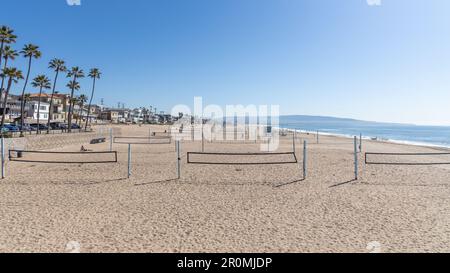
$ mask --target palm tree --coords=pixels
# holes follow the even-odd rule
[[[62,72],[66,72],[67,70],[66,66],[64,61],[60,59],[52,59],[49,64],[49,68],[54,70],[56,74],[54,79],[53,88],[50,100],[50,104],[48,121],[47,126],[47,134],[51,133],[50,132],[50,128],[51,118],[53,110],[53,104],[54,96],[57,92],[56,91],[56,85],[59,73]]]
[[[30,93],[26,93],[24,96],[24,99],[25,103],[29,102],[31,99],[31,94]]]
[[[78,101],[78,97],[74,97],[70,99],[70,106],[72,107],[73,111],[73,113],[75,113],[74,109],[75,105],[78,105],[79,99]],[[76,118],[75,121],[76,125],[78,122],[78,118]],[[75,117],[75,114],[74,115]]]
[[[15,31],[6,26],[1,26],[0,29],[0,68],[2,64],[3,52],[4,46],[7,44],[15,43],[16,41],[17,36],[12,33]]]
[[[73,79],[66,85],[71,89],[71,93],[70,98],[74,98],[74,91],[80,89],[80,86],[76,79],[85,78],[84,71],[78,67],[72,67],[70,71],[68,72],[67,76],[68,78],[72,77]],[[69,134],[71,131],[72,126],[71,121],[72,123],[72,118],[73,108],[71,103],[69,104],[68,129]]]
[[[21,79],[23,79],[22,71],[21,71],[16,68],[4,68],[1,73],[2,77],[9,78],[5,94],[3,101],[3,105],[4,105],[1,122],[1,127],[0,132],[4,133],[3,132],[4,125],[6,113],[6,109],[8,96],[12,85],[12,83],[16,83]]]
[[[24,105],[25,105],[29,102],[31,101],[31,94],[29,93],[25,93],[24,98],[23,96],[23,101]],[[25,107],[24,108],[22,114],[21,112],[21,117],[25,116],[26,114]]]
[[[0,52],[3,57],[5,60],[4,68],[3,69],[7,68],[8,61],[11,60],[15,60],[15,59],[18,55],[17,51],[13,50],[10,46],[5,46],[2,52]],[[0,94],[0,101],[4,101],[1,99],[3,95],[4,83],[5,77],[1,77]]]
[[[87,113],[85,130],[86,132],[89,125],[90,115],[91,108],[92,106],[92,102],[94,95],[96,83],[96,79],[100,79],[101,75],[101,73],[98,68],[94,68],[90,70],[89,77],[93,79],[92,93],[91,94],[88,109]]]
[[[83,94],[78,97],[78,106],[80,107],[80,111],[78,116],[79,118],[80,123],[79,124],[79,125],[81,129],[82,123],[82,114],[84,106],[88,99],[86,95]],[[78,125],[78,122],[77,123]]]
[[[21,131],[20,136],[23,137],[24,118],[23,114],[24,112],[25,102],[24,97],[30,74],[32,61],[33,58],[37,59],[41,57],[41,53],[38,49],[40,48],[38,46],[31,44],[27,44],[29,45],[25,45],[21,53],[25,58],[28,58],[28,67],[27,74],[25,80],[24,86],[22,91],[21,116]]]
[[[49,78],[44,75],[39,75],[33,80],[32,85],[33,87],[38,88],[39,88],[38,109],[37,116],[37,123],[38,125],[37,130],[37,134],[40,134],[40,110],[41,98],[43,90],[44,89],[49,89],[51,88],[51,84]]]

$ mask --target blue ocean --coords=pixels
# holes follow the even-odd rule
[[[328,117],[308,116],[280,116],[280,127],[283,128],[314,132],[318,131],[322,133],[345,136],[359,136],[360,133],[366,138],[372,138],[380,140],[397,142],[410,144],[446,147],[450,147],[450,127],[438,126],[424,126],[403,124],[371,122],[358,120]]]

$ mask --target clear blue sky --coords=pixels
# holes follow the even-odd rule
[[[78,65],[86,70],[96,65],[105,73],[98,85],[97,103],[103,97],[106,104],[115,105],[120,101],[129,106],[144,106],[157,105],[160,110],[170,110],[174,104],[193,104],[193,96],[203,96],[205,103],[224,105],[229,104],[279,104],[282,114],[329,115],[379,121],[405,122],[423,124],[450,124],[450,0],[381,0],[381,6],[369,6],[365,0],[111,0],[82,0],[82,5],[77,7],[68,6],[65,0],[1,0],[1,23],[14,28],[19,36],[18,47],[30,42],[41,46],[43,58],[36,63],[32,74],[43,73],[54,76],[46,67],[48,60],[54,57],[64,58],[71,65]],[[90,81],[82,80],[83,93],[90,94]],[[15,64],[24,69],[24,61]],[[59,82],[61,92],[66,82]],[[18,93],[20,86],[16,86],[14,92]]]

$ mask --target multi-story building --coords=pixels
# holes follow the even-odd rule
[[[132,123],[144,123],[145,119],[145,113],[144,108],[136,108],[132,110],[130,114],[130,119]]]
[[[103,110],[101,113],[100,119],[110,121],[116,123],[125,123],[130,122],[130,110],[125,108],[110,108]]]
[[[150,123],[154,122],[154,116],[150,110],[144,107],[139,107],[141,108],[136,108],[132,110],[130,114],[130,118],[133,123]]]
[[[100,119],[112,122],[113,123],[118,123],[119,121],[119,113],[117,110],[110,109],[102,111],[100,115]]]
[[[65,121],[67,121],[68,117],[69,104],[70,100],[70,96],[65,94],[55,94],[53,99],[53,103],[51,111],[52,121],[60,122]]]
[[[9,94],[7,99],[7,103],[5,109],[0,108],[0,115],[6,114],[5,118],[6,122],[14,122],[18,120],[21,116],[20,112],[21,108],[21,96],[20,96]],[[24,106],[24,112],[25,116],[29,111],[30,107],[28,103],[27,102]]]
[[[39,115],[40,123],[46,123],[48,119],[49,115],[49,111],[50,105],[49,103],[43,102],[32,101],[27,103],[29,105],[29,109],[27,113],[27,118],[29,118],[33,119],[33,122],[37,121],[38,117],[38,113],[39,111]]]
[[[49,109],[49,115],[51,115],[51,121],[56,122],[61,122],[66,121],[68,117],[69,101],[70,96],[65,94],[54,94],[53,99],[52,109]],[[51,94],[41,94],[40,101],[46,103],[50,104],[51,98]],[[30,96],[30,100],[33,101],[39,101],[39,94],[31,94]]]
[[[172,123],[174,121],[172,116],[168,114],[160,114],[159,117],[159,123],[166,124]]]
[[[74,114],[73,115],[76,120],[80,120],[85,121],[88,113],[87,112],[87,108],[83,106],[83,108],[82,109],[80,105],[75,105],[73,110],[74,112]]]
[[[119,112],[119,122],[122,123],[127,123],[131,121],[130,116],[130,112],[132,112],[128,109],[121,109],[117,112]]]
[[[89,114],[90,123],[96,123],[100,118],[101,120],[102,107],[98,105],[91,105],[90,109]],[[82,109],[83,114],[83,118],[85,122],[88,112],[89,105],[85,105],[83,111]]]

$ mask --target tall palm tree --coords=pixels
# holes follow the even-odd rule
[[[16,42],[17,35],[16,37],[13,32],[15,31],[6,26],[1,26],[0,29],[0,68],[2,64],[3,52],[4,46],[7,44],[11,44]]]
[[[13,50],[10,46],[5,46],[2,52],[1,53],[4,59],[5,59],[5,63],[3,69],[7,68],[7,65],[9,60],[15,60],[15,59],[18,55],[17,51]],[[0,100],[3,101],[2,99],[1,99],[3,95],[4,83],[5,77],[1,77],[0,94]]]
[[[27,74],[25,80],[24,86],[22,91],[21,116],[21,131],[20,136],[23,137],[24,118],[23,114],[24,112],[25,102],[24,97],[29,78],[30,73],[31,69],[32,61],[33,58],[37,59],[41,57],[41,53],[38,46],[31,44],[27,44],[29,45],[25,45],[21,52],[22,55],[26,58],[28,58],[28,67]]]
[[[100,79],[101,75],[101,73],[98,68],[94,68],[90,70],[89,77],[93,79],[92,93],[91,94],[89,103],[88,108],[86,119],[85,131],[87,131],[87,129],[89,125],[90,117],[90,113],[95,90],[96,82],[97,79]]]
[[[23,79],[22,71],[21,71],[16,68],[4,68],[1,73],[2,77],[8,78],[8,82],[5,94],[3,101],[4,106],[2,115],[0,132],[3,132],[5,119],[6,115],[6,109],[8,96],[12,85],[12,83],[16,83],[21,79]]]
[[[71,92],[70,99],[74,98],[74,91],[80,89],[80,86],[76,79],[85,78],[84,71],[78,67],[72,67],[70,71],[68,72],[67,76],[68,78],[72,77],[72,79],[67,86],[71,89]],[[73,108],[71,103],[69,104],[68,127],[68,131],[70,134],[72,126],[71,121],[72,123],[72,118]]]
[[[79,118],[80,124],[79,122],[80,129],[82,125],[83,110],[84,106],[88,99],[86,95],[83,94],[78,97],[78,106],[80,107],[80,111],[78,116]],[[78,122],[77,123],[78,125]]]
[[[37,130],[37,134],[40,134],[40,112],[41,98],[43,90],[44,89],[50,89],[51,87],[50,79],[44,75],[39,75],[33,80],[32,85],[33,87],[38,88],[39,88],[38,109],[37,116],[37,123],[38,125]]]
[[[31,101],[31,94],[29,93],[25,93],[24,97],[23,98],[23,104],[25,105],[29,102]],[[21,117],[25,116],[26,115],[25,106],[22,113],[21,112]]]
[[[49,64],[49,68],[54,70],[56,74],[54,79],[53,88],[50,100],[50,104],[48,121],[47,126],[47,134],[51,133],[50,132],[50,125],[52,117],[53,111],[53,104],[54,96],[57,92],[56,91],[56,85],[58,77],[60,72],[66,72],[67,70],[66,66],[64,61],[60,59],[52,59]]]

